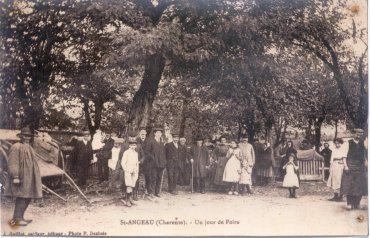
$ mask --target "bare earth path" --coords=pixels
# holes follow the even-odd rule
[[[256,187],[253,196],[233,196],[211,192],[204,195],[197,193],[193,194],[189,193],[188,188],[183,188],[178,195],[174,196],[164,192],[162,197],[153,201],[140,200],[137,206],[130,208],[124,206],[118,201],[119,194],[90,194],[89,198],[95,201],[92,205],[88,205],[74,192],[68,196],[68,203],[64,204],[54,197],[48,196],[44,199],[44,207],[39,207],[36,202],[32,204],[26,213],[26,218],[35,220],[28,226],[15,229],[8,226],[7,221],[12,216],[13,206],[10,200],[2,200],[1,215],[1,235],[8,235],[103,235],[243,235],[253,236],[258,235],[272,236],[305,235],[328,235],[332,236],[343,235],[368,235],[368,221],[367,198],[362,199],[362,210],[345,211],[345,202],[330,202],[326,199],[332,195],[324,184],[320,183],[302,183],[298,199],[287,199],[287,191],[279,187],[279,183],[265,187]],[[205,224],[206,220],[210,224]],[[132,221],[137,219],[141,221]],[[140,224],[132,224],[136,222]]]

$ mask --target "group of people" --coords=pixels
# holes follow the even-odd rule
[[[121,201],[130,207],[138,200],[139,178],[143,174],[145,193],[149,199],[160,197],[164,170],[167,169],[168,185],[168,190],[172,195],[177,195],[177,185],[189,185],[192,177],[195,192],[206,193],[206,178],[211,178],[211,182],[218,191],[226,191],[229,195],[251,194],[252,183],[254,175],[268,178],[272,172],[271,156],[272,152],[268,143],[264,143],[260,149],[249,143],[247,136],[242,136],[239,144],[235,139],[227,143],[226,137],[222,136],[215,148],[210,149],[201,136],[195,137],[193,146],[187,147],[185,138],[179,138],[179,134],[173,133],[171,142],[165,144],[162,140],[163,128],[153,128],[154,137],[147,137],[147,130],[143,127],[139,133],[129,132],[127,138],[120,147],[114,170],[109,179],[108,164],[112,159],[112,150],[116,148],[118,144],[109,136],[104,139],[100,148],[94,148],[88,132],[84,133],[83,139],[74,142],[76,157],[75,165],[77,170],[78,182],[81,186],[86,185],[86,180],[91,162],[95,153],[98,159],[99,173],[99,182],[109,181],[109,188],[114,189],[118,183],[125,197]],[[343,140],[335,139],[335,148],[331,149],[326,145],[321,153],[330,163],[327,185],[333,189],[334,197],[330,201],[342,201],[343,194],[347,196],[347,210],[358,209],[363,195],[367,195],[367,141],[363,139],[363,129],[356,129],[354,137],[348,143],[348,147],[342,147]],[[41,177],[35,153],[30,143],[32,134],[29,128],[23,128],[18,135],[21,141],[12,145],[8,154],[0,153],[4,158],[0,161],[6,161],[6,166],[2,165],[8,173],[5,194],[16,198],[13,217],[8,224],[13,225],[25,226],[33,221],[23,217],[32,198],[42,198],[42,188]],[[285,173],[282,186],[289,190],[289,197],[296,198],[296,190],[300,185],[297,158],[297,151],[290,140],[283,149],[283,162],[281,168]]]

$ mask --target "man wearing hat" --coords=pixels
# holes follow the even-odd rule
[[[178,194],[177,193],[176,190],[177,178],[179,171],[179,143],[178,145],[179,139],[179,134],[177,133],[173,133],[172,136],[173,140],[171,143],[167,143],[165,146],[166,154],[167,165],[168,185],[169,192],[174,195]]]
[[[86,186],[86,182],[88,175],[89,168],[92,160],[93,160],[93,152],[90,133],[89,131],[84,131],[82,132],[83,138],[82,140],[77,142],[76,148],[77,162],[77,168],[78,182],[77,182],[79,186]]]
[[[163,128],[157,127],[153,129],[154,137],[149,140],[148,141],[146,149],[147,154],[146,159],[149,165],[147,169],[149,170],[149,184],[148,189],[149,197],[153,197],[153,192],[155,196],[160,197],[160,192],[162,180],[164,169],[166,166],[166,157],[164,143],[160,140],[163,132]]]
[[[348,142],[348,149],[347,156],[344,160],[344,171],[342,179],[341,188],[341,194],[346,195],[347,197],[347,210],[358,209],[360,204],[361,199],[363,195],[367,195],[367,179],[366,172],[367,174],[366,161],[366,150],[364,145],[363,138],[364,131],[361,129],[355,129],[355,134],[353,139]]]
[[[13,218],[9,223],[12,226],[25,226],[33,221],[24,219],[24,214],[29,204],[33,198],[42,198],[42,187],[40,171],[34,149],[29,145],[32,135],[32,134],[29,128],[23,128],[17,136],[21,139],[21,143],[15,143],[10,149],[8,160],[8,166],[11,182],[10,186],[6,192],[7,195],[15,196],[15,206]]]
[[[196,145],[194,145],[191,149],[191,150],[190,154],[192,158],[191,160],[193,168],[194,188],[196,192],[201,192],[203,195],[205,192],[205,179],[207,175],[207,170],[210,164],[210,159],[209,155],[208,150],[204,145],[203,147],[203,138],[199,135],[195,137]]]
[[[112,155],[112,150],[114,146],[114,141],[111,137],[111,133],[106,131],[106,135],[104,140],[103,141],[104,145],[97,155],[98,160],[97,163],[98,167],[98,171],[99,183],[110,180],[109,179],[109,173],[108,160],[111,159]]]

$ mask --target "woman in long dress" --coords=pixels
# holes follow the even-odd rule
[[[214,149],[213,153],[215,161],[215,167],[214,185],[215,185],[217,190],[220,191],[224,190],[224,188],[226,184],[223,180],[223,176],[225,168],[227,161],[227,153],[229,149],[229,147],[226,142],[227,142],[225,137],[221,137],[220,140],[220,144]]]
[[[334,139],[335,147],[332,151],[332,153],[329,172],[330,172],[329,177],[327,182],[327,186],[332,188],[334,193],[334,197],[328,200],[331,201],[342,201],[342,196],[340,193],[341,182],[343,174],[344,166],[344,159],[347,155],[347,150],[349,149],[342,146],[343,142],[344,141],[340,138],[339,138],[335,140]]]
[[[242,152],[241,151],[237,146],[236,141],[231,141],[230,147],[231,145],[231,147],[227,153],[227,157],[226,157],[228,160],[226,164],[223,176],[223,181],[229,183],[230,185],[229,195],[238,195],[237,188],[238,183],[240,179],[241,167]]]

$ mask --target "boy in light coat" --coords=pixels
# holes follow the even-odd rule
[[[123,154],[121,165],[124,171],[124,174],[126,189],[127,194],[126,199],[126,206],[131,207],[131,205],[135,205],[135,204],[132,199],[132,192],[138,178],[139,168],[139,161],[138,157],[139,157],[137,150],[136,152],[137,143],[136,139],[130,139],[129,142],[129,147]]]

